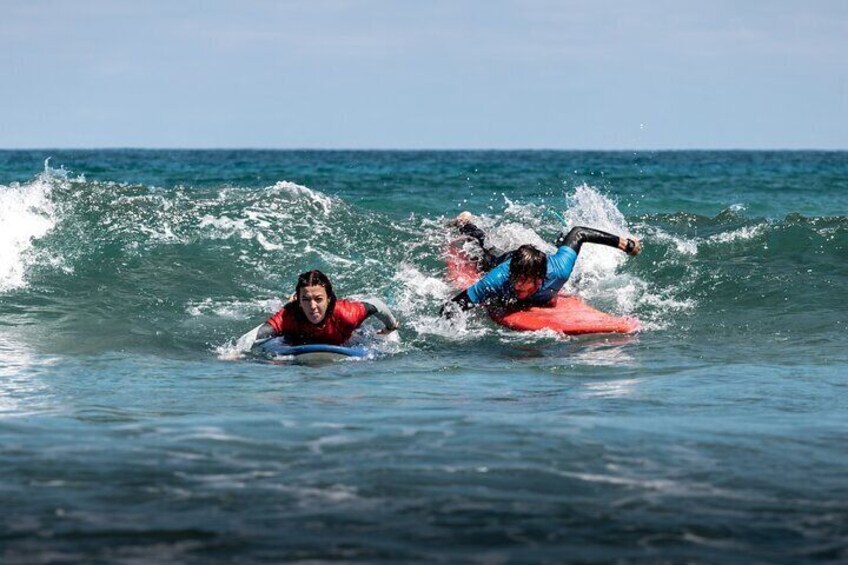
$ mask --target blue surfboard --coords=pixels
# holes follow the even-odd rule
[[[322,363],[341,360],[347,358],[361,358],[367,356],[367,349],[360,347],[350,347],[322,344],[290,345],[281,337],[276,337],[268,340],[254,347],[253,350],[269,358],[284,357],[292,357],[293,362],[307,364]]]

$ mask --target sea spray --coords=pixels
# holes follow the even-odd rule
[[[38,259],[34,243],[53,229],[58,221],[57,209],[52,199],[53,186],[69,183],[65,171],[50,169],[48,162],[45,162],[45,170],[30,182],[22,184],[0,185],[0,265],[0,293],[25,286],[27,271]],[[45,258],[59,264],[59,258],[46,255]]]

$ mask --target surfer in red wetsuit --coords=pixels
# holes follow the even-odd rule
[[[484,232],[473,223],[470,212],[462,212],[451,224],[458,228],[460,232],[478,243],[482,251],[482,256],[478,258],[478,266],[484,272],[489,271],[481,279],[452,298],[451,302],[442,308],[442,315],[450,317],[451,311],[450,304],[454,303],[464,311],[479,304],[512,311],[537,306],[553,305],[558,293],[570,276],[581,247],[583,243],[595,243],[617,248],[632,256],[638,255],[641,251],[641,244],[638,239],[621,237],[591,228],[577,227],[558,237],[556,242],[557,252],[548,255],[531,245],[523,245],[514,251],[506,253],[486,245]]]
[[[301,274],[298,278],[294,294],[289,302],[264,323],[242,337],[238,343],[251,347],[255,341],[281,336],[291,345],[318,344],[341,345],[349,339],[354,331],[371,315],[376,315],[385,326],[381,333],[388,333],[397,329],[398,323],[386,305],[380,299],[370,298],[357,301],[336,298],[329,278],[318,269]]]

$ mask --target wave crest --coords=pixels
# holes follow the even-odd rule
[[[39,254],[34,243],[45,236],[58,224],[58,211],[52,199],[53,192],[56,187],[66,186],[70,183],[66,170],[49,168],[49,159],[45,164],[45,170],[28,183],[22,184],[0,185],[0,225],[4,226],[0,234],[0,293],[25,286],[27,270],[41,259],[58,266],[62,264],[59,257]]]

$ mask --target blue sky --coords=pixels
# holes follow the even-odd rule
[[[514,148],[593,149],[792,148],[848,149],[848,1],[719,0],[701,1],[382,1],[204,1],[0,0],[0,148],[127,147],[388,148]]]

